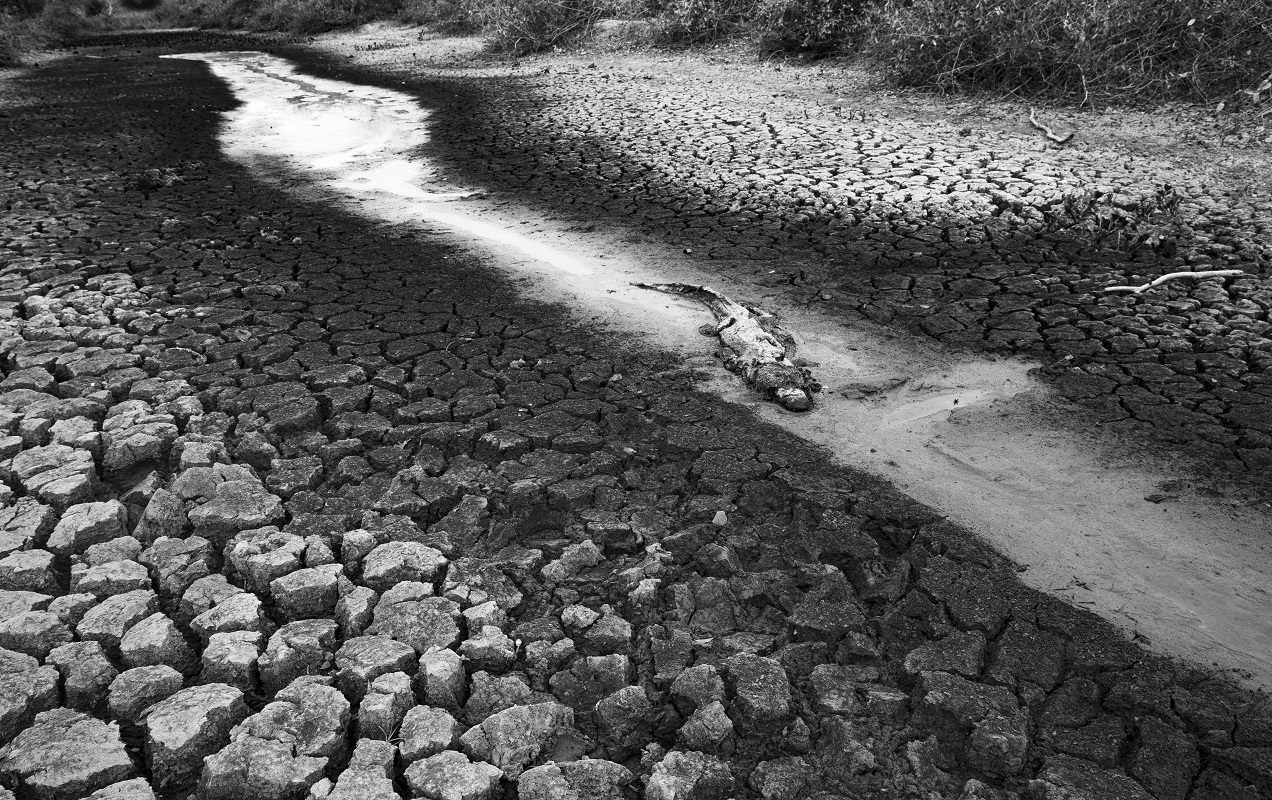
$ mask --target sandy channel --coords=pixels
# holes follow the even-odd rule
[[[828,450],[847,466],[874,472],[977,534],[1022,566],[1026,583],[1097,612],[1163,653],[1235,672],[1249,684],[1272,689],[1272,515],[1223,498],[1189,495],[1167,504],[1146,501],[1170,475],[1169,465],[1109,464],[1094,444],[1044,422],[1030,410],[1047,401],[1046,390],[1029,376],[1033,363],[954,354],[935,345],[869,325],[843,324],[809,309],[786,306],[779,295],[764,299],[800,341],[800,352],[826,386],[814,411],[799,416],[758,400],[713,358],[714,342],[696,332],[711,316],[691,301],[634,288],[632,282],[700,282],[743,300],[757,300],[754,286],[734,286],[700,272],[674,250],[571,231],[526,207],[490,203],[466,188],[444,185],[419,153],[429,136],[429,112],[403,93],[304,75],[284,59],[252,51],[172,56],[206,62],[242,103],[225,115],[219,138],[228,157],[305,198],[341,203],[367,219],[453,235],[457,244],[481,250],[530,296],[570,306],[580,319],[682,354],[711,377],[703,387]]]

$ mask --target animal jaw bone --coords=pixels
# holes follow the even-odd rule
[[[794,339],[778,326],[773,316],[757,309],[749,308],[708,287],[681,283],[653,284],[635,283],[637,287],[692,297],[707,306],[716,318],[714,333],[721,341],[721,357],[726,368],[742,376],[745,382],[767,398],[792,411],[808,411],[813,405],[812,395],[820,390],[820,384],[804,369],[789,361],[795,350]]]

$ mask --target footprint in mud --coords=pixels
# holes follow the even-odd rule
[[[893,375],[853,383],[841,388],[838,392],[847,399],[876,402],[883,402],[887,393],[904,385],[912,380],[911,376],[899,375]]]

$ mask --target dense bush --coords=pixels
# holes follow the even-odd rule
[[[1272,75],[1272,0],[868,0],[662,0],[656,7],[657,32],[662,43],[695,44],[726,38],[750,38],[766,53],[780,52],[843,55],[865,51],[903,84],[952,91],[974,88],[1084,101],[1094,97],[1127,101],[1156,101],[1172,97],[1212,99],[1255,88]]]
[[[44,0],[0,0],[0,16],[5,16],[21,18],[31,18],[37,16],[44,10],[45,4]]]
[[[246,16],[242,4],[231,0],[170,0],[161,5],[155,13],[159,19],[172,26],[215,27],[231,27],[246,26]]]
[[[1085,100],[1091,97],[1156,100],[1171,96],[1210,98],[1252,87],[1272,71],[1272,0],[880,0],[868,22],[869,50],[903,83],[948,91],[974,87]]]
[[[479,27],[486,31],[494,47],[518,53],[526,53],[544,50],[567,44],[589,34],[596,23],[602,16],[602,9],[597,0],[485,0],[474,9],[473,16]]]
[[[398,11],[401,5],[400,0],[267,0],[249,3],[254,8],[248,18],[249,26],[259,30],[283,30],[298,33],[313,33],[390,16]]]
[[[1172,97],[1213,99],[1255,89],[1272,77],[1272,0],[167,0],[151,15],[166,24],[314,33],[379,19],[434,25],[448,32],[484,31],[496,48],[523,53],[563,46],[587,35],[602,16],[651,17],[655,40],[665,44],[700,44],[728,38],[754,41],[763,53],[834,55],[867,54],[901,83],[944,91],[979,89],[1073,100],[1104,99],[1156,101]],[[0,0],[0,64],[16,62],[22,51],[41,39],[64,40],[85,24],[85,10],[92,1],[123,9],[151,7],[161,0]]]
[[[436,25],[447,31],[455,32],[475,30],[477,24],[474,18],[475,9],[472,0],[405,0],[397,14],[397,19],[407,24],[422,25]]]
[[[827,55],[846,52],[853,40],[853,31],[859,26],[864,8],[872,0],[665,0],[656,7],[655,17],[658,39],[667,44],[694,44],[726,39],[746,38],[755,41],[764,53],[793,52]]]
[[[0,66],[20,66],[30,52],[42,46],[55,45],[72,40],[89,26],[87,20],[93,0],[15,0],[0,10]]]
[[[294,33],[315,33],[379,19],[395,19],[414,24],[433,24],[449,31],[485,31],[497,47],[517,52],[529,52],[561,45],[588,32],[602,14],[597,0],[179,0],[167,4],[161,13],[168,22],[206,27],[222,27],[264,31],[286,31]]]
[[[314,33],[383,18],[392,18],[401,8],[404,0],[170,0],[159,9],[159,16],[171,24],[232,28],[262,31],[285,31],[295,33]]]
[[[761,10],[759,17],[761,28],[759,39],[762,50],[766,52],[795,52],[828,55],[846,52],[860,27],[864,12],[871,0],[770,0]]]
[[[5,12],[0,12],[0,67],[8,67],[21,65],[24,54],[33,46],[33,39],[30,22],[16,14]]]
[[[758,0],[667,0],[660,8],[656,21],[657,38],[665,43],[678,44],[698,44],[736,36],[747,33],[755,18],[759,4]]]

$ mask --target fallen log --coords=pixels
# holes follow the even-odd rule
[[[794,364],[790,359],[795,353],[795,340],[778,326],[773,315],[743,305],[708,287],[679,283],[651,284],[635,283],[636,287],[686,296],[699,301],[709,309],[715,317],[714,334],[720,339],[722,360],[726,368],[742,376],[744,381],[763,396],[792,411],[807,411],[813,407],[813,394],[820,391],[820,385],[807,370]]]
[[[1195,279],[1211,277],[1235,277],[1248,274],[1242,270],[1231,270],[1187,271],[1169,273],[1147,283],[1137,286],[1111,286],[1104,289],[1104,293],[1119,292],[1125,292],[1139,294],[1169,281],[1183,279]]]

